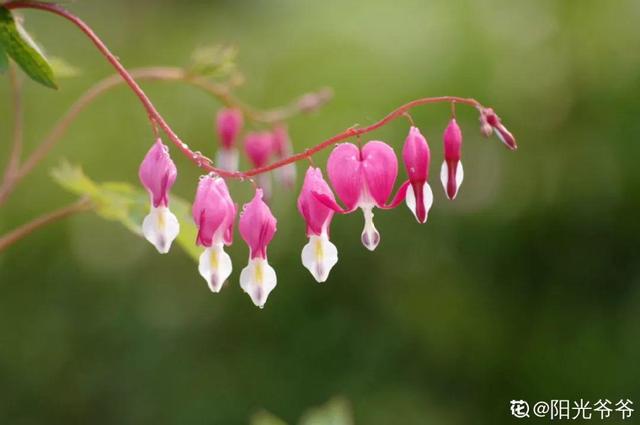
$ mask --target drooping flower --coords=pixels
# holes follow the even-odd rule
[[[252,165],[257,168],[267,165],[268,162],[273,152],[273,138],[270,132],[265,131],[263,132],[252,132],[247,134],[245,138],[245,151]],[[270,173],[263,173],[257,176],[258,185],[263,189],[264,193],[265,199],[269,200],[271,192],[271,178]]]
[[[233,228],[236,212],[236,207],[231,198],[225,181],[221,178],[208,175],[200,178],[191,214],[198,229],[196,244],[205,248],[199,259],[199,273],[206,280],[211,291],[218,293],[232,271],[232,263],[230,257],[223,249],[224,245],[230,245],[233,240]]]
[[[263,307],[271,291],[275,288],[277,281],[275,270],[269,264],[267,258],[267,247],[276,232],[276,225],[277,221],[264,201],[262,189],[257,189],[254,198],[248,203],[243,206],[239,222],[239,230],[242,237],[249,247],[249,263],[242,271],[240,275],[240,286],[249,295],[256,306]]]
[[[407,189],[405,201],[410,210],[412,211],[419,223],[425,223],[427,219],[429,210],[433,202],[433,194],[428,181],[429,175],[430,153],[429,147],[425,138],[417,127],[412,126],[406,139],[402,152],[404,164],[409,178],[410,185]]]
[[[335,199],[331,190],[323,178],[321,169],[310,166],[307,170],[302,188],[297,201],[297,206],[306,223],[306,233],[309,240],[302,250],[301,257],[303,265],[307,268],[318,282],[325,282],[332,268],[338,261],[337,247],[329,241],[329,227],[334,214],[333,210],[325,205],[314,196],[314,192],[327,197],[335,203]]]
[[[363,245],[372,252],[380,242],[380,235],[373,223],[373,207],[387,209],[394,208],[404,199],[409,182],[403,184],[390,204],[385,204],[392,191],[397,175],[397,158],[392,148],[384,142],[376,141],[370,141],[361,149],[350,143],[345,143],[337,145],[329,156],[327,167],[329,179],[338,196],[347,207],[343,210],[338,204],[326,195],[314,193],[317,198],[327,206],[341,213],[353,212],[356,208],[361,208],[364,214],[365,223],[361,238]]]
[[[487,138],[494,131],[504,145],[511,150],[517,150],[517,144],[515,138],[506,128],[502,123],[500,118],[495,113],[492,108],[483,108],[480,113],[481,131]]]
[[[278,159],[282,159],[292,154],[293,149],[287,128],[284,124],[278,124],[273,129],[272,134],[273,152]],[[292,188],[295,186],[296,178],[296,167],[294,163],[290,163],[275,170],[275,175],[278,182],[282,185],[288,188]]]
[[[231,171],[236,171],[238,168],[238,161],[239,157],[237,148],[235,143],[243,125],[243,119],[242,112],[238,109],[223,108],[218,113],[216,119],[216,129],[220,142],[220,147],[217,152],[217,163],[220,168]]]
[[[173,241],[178,235],[180,226],[176,217],[169,209],[169,191],[177,178],[177,170],[169,154],[168,147],[158,138],[146,155],[139,168],[139,179],[150,195],[150,212],[144,219],[142,225],[143,234],[147,240],[153,244],[160,253],[167,253]]]
[[[464,176],[464,173],[461,161],[462,137],[461,131],[455,119],[456,118],[452,118],[444,132],[444,160],[441,169],[440,177],[447,197],[452,200],[456,197]]]

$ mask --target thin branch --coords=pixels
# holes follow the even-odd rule
[[[26,237],[35,231],[43,227],[61,220],[74,214],[92,209],[92,203],[87,199],[81,199],[81,200],[62,208],[43,215],[11,231],[0,238],[0,252],[1,252],[20,240]]]
[[[146,110],[152,123],[156,122],[176,147],[191,161],[197,166],[207,172],[215,173],[223,177],[245,180],[249,177],[264,173],[291,163],[305,159],[339,141],[370,132],[392,121],[414,107],[431,103],[448,102],[453,102],[470,105],[481,111],[485,108],[476,99],[463,98],[451,96],[435,97],[418,99],[401,106],[390,113],[383,119],[367,127],[356,129],[349,129],[330,138],[312,148],[269,165],[244,172],[230,172],[212,166],[209,158],[191,151],[164,119],[132,76],[88,25],[79,18],[58,5],[36,1],[16,1],[5,2],[4,7],[9,9],[28,8],[43,10],[60,16],[68,20],[78,27],[93,42],[100,52],[118,72],[141,102]]]

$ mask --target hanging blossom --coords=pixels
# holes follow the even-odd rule
[[[454,117],[452,118],[445,130],[443,138],[444,144],[444,160],[442,164],[440,178],[447,196],[451,201],[456,197],[464,177],[463,167],[461,161],[462,133]]]
[[[216,119],[216,129],[220,143],[220,147],[217,152],[216,162],[220,168],[230,171],[238,171],[239,161],[238,149],[236,147],[236,141],[243,125],[243,117],[242,113],[239,109],[227,108],[223,108],[218,113]]]
[[[515,138],[502,123],[500,118],[495,113],[492,108],[484,108],[480,110],[480,116],[481,130],[482,134],[488,137],[495,131],[496,134],[504,145],[511,150],[517,150],[517,144]]]
[[[153,244],[160,253],[167,253],[178,234],[180,228],[177,218],[169,209],[169,191],[177,178],[177,169],[170,157],[168,147],[158,138],[144,158],[139,169],[139,179],[150,195],[150,212],[144,219],[142,225],[143,234],[147,240]]]
[[[258,188],[253,199],[243,206],[239,222],[239,230],[242,237],[249,247],[249,263],[242,271],[240,275],[240,286],[249,295],[256,306],[263,308],[268,296],[278,283],[275,271],[269,264],[267,258],[267,247],[275,234],[277,221],[268,206],[263,200],[263,190]]]
[[[335,199],[329,186],[324,179],[320,168],[310,166],[307,170],[302,188],[297,201],[297,206],[306,223],[306,233],[309,240],[302,250],[301,257],[303,264],[318,282],[325,282],[331,270],[338,260],[337,248],[329,239],[329,227],[334,214],[333,210],[325,205],[315,197],[314,193],[325,196],[335,204]]]
[[[428,214],[433,202],[433,193],[428,183],[430,159],[430,150],[427,141],[418,128],[412,125],[404,144],[402,154],[405,167],[409,180],[410,184],[407,189],[405,201],[408,207],[413,213],[419,223],[426,223]]]
[[[272,134],[266,130],[262,132],[251,132],[246,135],[244,143],[245,145],[245,152],[250,162],[254,168],[266,166],[273,152],[273,141]],[[265,173],[257,176],[258,185],[263,189],[265,198],[269,200],[271,192],[271,184],[270,173]]]
[[[277,124],[273,129],[272,133],[273,153],[277,159],[282,159],[291,155],[293,151],[290,137],[286,125],[282,124]],[[290,189],[294,188],[296,181],[296,167],[293,162],[275,170],[275,176],[278,183]]]
[[[328,160],[327,169],[330,181],[338,196],[346,206],[346,209],[341,208],[338,204],[325,194],[313,192],[315,196],[327,206],[340,213],[349,213],[360,207],[363,211],[365,223],[361,238],[363,245],[372,252],[380,242],[380,235],[373,222],[373,208],[391,209],[398,205],[404,198],[409,182],[404,183],[390,204],[386,203],[393,189],[397,175],[397,158],[392,148],[384,142],[378,141],[370,141],[361,149],[350,143],[338,144],[331,153]]]
[[[218,293],[232,272],[232,263],[230,257],[223,249],[224,245],[231,245],[233,238],[233,227],[236,214],[236,207],[231,198],[225,181],[219,177],[208,175],[200,178],[191,214],[198,229],[196,244],[205,248],[199,259],[199,273],[206,281],[212,292]]]

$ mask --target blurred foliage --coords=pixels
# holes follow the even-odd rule
[[[305,413],[299,423],[301,425],[353,425],[351,410],[347,401],[340,398],[334,398],[324,405],[320,407],[314,408]],[[251,425],[286,425],[286,423],[273,415],[265,411],[261,411],[252,416]]]
[[[123,182],[111,182],[98,184],[85,175],[81,168],[73,166],[65,162],[52,171],[52,176],[57,182],[66,189],[76,194],[91,200],[95,211],[98,215],[108,220],[117,221],[138,236],[142,235],[141,225],[144,218],[149,212],[149,196],[145,191]],[[176,241],[187,253],[197,260],[201,254],[200,249],[195,244],[197,230],[191,217],[191,207],[188,202],[176,196],[172,196],[170,208],[180,222],[180,232]]]
[[[257,310],[238,286],[238,274],[249,253],[240,238],[229,248],[235,270],[221,294],[210,294],[192,259],[179,249],[161,257],[145,240],[92,214],[82,214],[37,233],[0,255],[0,424],[244,424],[262,409],[293,425],[303,412],[339,393],[351,402],[355,424],[510,424],[509,400],[631,398],[638,406],[640,390],[640,224],[636,218],[640,205],[639,133],[640,129],[640,1],[494,0],[311,1],[287,0],[268,1],[84,0],[66,5],[92,25],[127,67],[184,64],[193,47],[212,41],[239,46],[238,66],[247,79],[236,95],[258,107],[278,106],[307,91],[328,85],[336,91],[332,102],[316,114],[294,119],[288,125],[297,152],[353,125],[372,123],[405,101],[424,96],[449,94],[473,97],[494,108],[518,139],[520,149],[514,153],[479,135],[476,111],[459,107],[456,114],[465,138],[463,152],[465,179],[455,203],[446,200],[437,178],[442,156],[441,138],[449,113],[448,105],[422,107],[411,115],[431,144],[431,182],[435,198],[428,224],[419,226],[405,207],[375,213],[382,241],[374,254],[360,246],[361,214],[334,217],[331,236],[341,256],[327,283],[318,285],[300,263],[300,250],[307,240],[295,206],[296,191],[276,191],[272,205],[279,227],[268,254],[279,281],[264,310]],[[125,88],[112,91],[82,114],[55,150],[22,184],[0,211],[0,228],[3,232],[70,201],[73,196],[52,182],[49,172],[63,157],[81,165],[96,182],[120,180],[138,188],[137,167],[154,139],[142,108]],[[56,92],[25,83],[26,151],[33,149],[63,112],[88,87],[113,72],[75,28],[55,17],[25,10],[23,19],[53,55],[64,57],[83,71]],[[212,124],[218,105],[199,91],[183,85],[143,83],[152,101],[191,148],[214,157],[216,142]],[[185,159],[174,155],[180,173],[172,195],[192,200],[200,173]],[[400,120],[370,135],[400,148],[408,130],[406,121]],[[10,118],[0,118],[0,162],[9,156]],[[238,205],[250,199],[251,184],[234,182],[229,189]],[[11,117],[7,84],[0,84],[0,117]],[[313,159],[324,166],[326,152]]]

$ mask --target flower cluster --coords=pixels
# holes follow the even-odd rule
[[[382,239],[373,222],[375,208],[385,210],[394,208],[404,201],[419,223],[425,223],[434,199],[429,183],[430,153],[428,142],[417,127],[411,125],[402,150],[402,159],[407,177],[392,196],[398,175],[398,160],[393,148],[383,141],[370,141],[361,146],[350,143],[342,143],[335,146],[328,159],[326,170],[330,186],[319,167],[308,166],[297,202],[297,207],[306,224],[307,243],[302,249],[301,262],[318,282],[325,282],[338,260],[338,250],[330,240],[330,226],[335,213],[346,214],[361,209],[365,220],[360,242],[369,250],[374,251]],[[232,262],[224,247],[232,243],[237,210],[224,179],[213,174],[200,177],[192,209],[193,219],[198,231],[195,243],[204,248],[199,260],[198,270],[213,292],[219,292],[232,272]],[[239,220],[239,232],[249,249],[248,265],[240,272],[240,286],[251,298],[254,304],[262,308],[277,283],[276,271],[268,264],[267,249],[276,232],[276,219],[265,201],[264,184],[259,184],[252,199],[242,207]],[[179,223],[169,209],[169,191],[176,178],[176,168],[168,154],[168,150],[159,139],[145,157],[140,168],[140,180],[150,193],[151,209],[142,226],[145,237],[162,253],[166,253],[179,232]],[[462,155],[462,132],[453,117],[443,133],[444,155],[440,176],[444,192],[449,199],[455,200],[463,180]],[[272,132],[249,132],[245,138],[245,150],[250,161],[256,168],[266,165],[271,156],[284,157],[290,154],[291,146],[285,126],[276,126]],[[221,146],[218,157],[226,165],[236,167],[237,153],[234,146],[242,126],[242,116],[237,110],[224,110],[218,116],[218,130]],[[481,109],[481,128],[485,136],[495,132],[508,148],[516,149],[515,140],[491,109]]]

